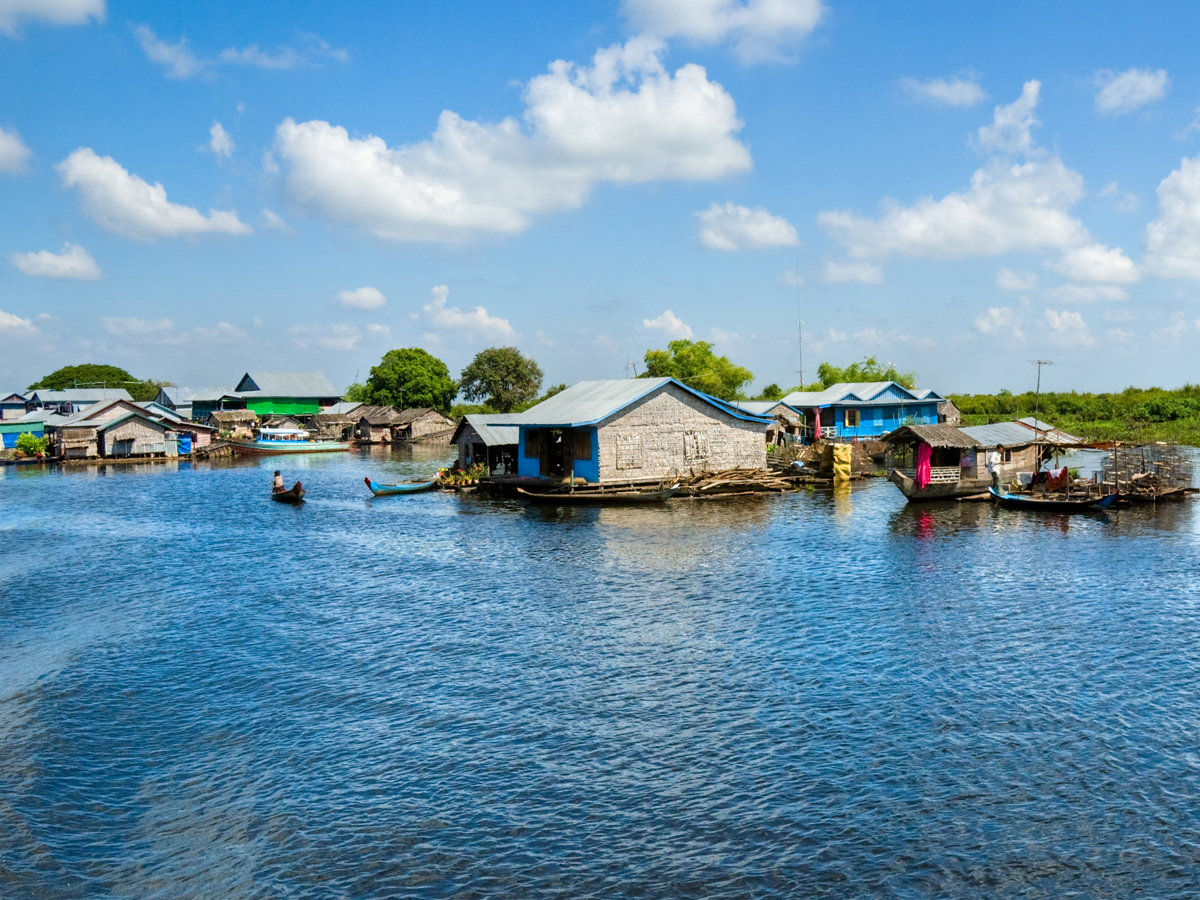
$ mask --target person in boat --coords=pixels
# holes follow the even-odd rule
[[[1001,454],[994,448],[989,450],[986,456],[986,465],[992,480],[992,485],[996,490],[1000,490],[1000,468],[1002,460]]]
[[[279,493],[285,491],[284,481],[283,481],[280,470],[275,470],[273,478],[272,489],[272,493]]]

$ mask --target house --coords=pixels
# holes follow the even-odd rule
[[[166,408],[157,401],[145,401],[135,404],[144,409],[152,416],[168,425],[178,438],[178,454],[189,454],[196,448],[210,445],[217,429],[211,426],[192,422],[178,411]]]
[[[0,421],[10,421],[23,417],[27,411],[27,402],[24,395],[17,393],[13,393],[5,397],[0,398]]]
[[[945,399],[932,390],[911,390],[893,381],[862,383],[838,383],[818,392],[794,392],[783,398],[783,403],[804,413],[811,426],[819,414],[821,437],[849,439],[876,438],[905,424],[938,424],[938,405]]]
[[[980,443],[957,427],[947,424],[903,425],[882,438],[887,446],[886,463],[889,479],[911,501],[947,499],[986,492],[991,483]],[[918,465],[923,455],[927,455],[929,470],[918,480]]]
[[[190,388],[164,385],[154,399],[154,402],[173,411],[187,420],[193,418],[202,422],[213,409],[236,408],[244,408],[244,401],[234,396],[232,392],[218,389],[206,388]]]
[[[350,441],[359,421],[351,416],[324,412],[305,417],[308,430],[317,434],[319,438],[341,442]]]
[[[1035,439],[1048,441],[1052,443],[1060,445],[1084,443],[1082,439],[1033,417],[1026,417],[1015,420],[1015,424],[1022,426],[1034,433]]]
[[[56,422],[47,419],[46,429],[50,434],[53,454],[65,458],[117,457],[176,454],[176,433],[169,423],[130,401],[118,399],[97,403],[71,416]]]
[[[28,433],[37,438],[44,437],[45,420],[54,414],[46,410],[35,410],[15,419],[0,420],[0,447],[7,449],[15,448],[17,441],[22,433]]]
[[[207,414],[207,424],[217,429],[219,433],[227,433],[237,436],[252,436],[252,428],[257,425],[258,417],[253,411],[246,409],[213,410]]]
[[[388,406],[362,406],[355,414],[358,420],[356,436],[359,441],[370,443],[390,443],[393,439],[393,425],[398,424],[401,415],[395,408]]]
[[[556,479],[573,476],[592,482],[658,480],[694,472],[721,470],[736,467],[766,468],[765,431],[773,420],[747,413],[668,377],[580,382],[514,417],[518,427],[518,471],[521,476]]]
[[[62,414],[70,416],[98,403],[119,399],[132,402],[132,396],[124,389],[73,389],[58,391],[39,389],[29,394],[27,408],[42,409],[52,409]]]
[[[754,415],[773,418],[775,422],[767,429],[766,444],[779,444],[788,441],[800,441],[804,431],[804,413],[779,399],[778,401],[735,401],[728,404],[740,410]]]
[[[519,414],[469,414],[460,420],[450,441],[458,446],[460,467],[467,468],[478,463],[486,464],[490,474],[518,475]]]
[[[1044,453],[1045,444],[1039,442],[1032,429],[1014,422],[1007,422],[988,425],[960,427],[960,431],[975,441],[979,447],[1000,452],[1001,456],[1000,476],[1002,483],[1007,483],[1021,473],[1038,472]]]
[[[417,408],[402,410],[393,426],[393,439],[408,442],[424,441],[429,442],[439,440],[444,442],[452,436],[456,427],[454,421],[433,408]]]
[[[245,372],[233,392],[244,401],[244,406],[259,415],[278,414],[298,415],[315,414],[340,401],[340,396],[323,374],[315,372],[270,373],[269,372]]]

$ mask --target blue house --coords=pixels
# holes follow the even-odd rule
[[[782,399],[789,406],[802,410],[810,428],[819,410],[822,438],[875,438],[906,424],[938,424],[938,405],[945,399],[932,390],[907,389],[894,381],[862,383],[838,383],[818,392],[794,392]]]

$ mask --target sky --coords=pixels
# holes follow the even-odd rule
[[[836,0],[631,0],[507,3],[124,2],[120,0],[0,0],[0,391],[20,389],[61,366],[95,361],[187,387],[231,388],[245,370],[322,370],[337,387],[363,379],[389,348],[423,346],[457,374],[484,347],[514,344],[541,364],[547,384],[633,375],[645,352],[680,337],[706,341],[756,375],[752,389],[814,380],[817,365],[878,357],[942,393],[1031,389],[1043,358],[1042,389],[1096,391],[1200,381],[1200,68],[1200,4],[1087,2],[981,4]]]

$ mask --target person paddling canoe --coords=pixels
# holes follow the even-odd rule
[[[284,482],[282,478],[280,470],[275,470],[273,478],[272,488],[272,492],[275,493],[283,492],[285,489]]]

